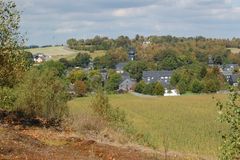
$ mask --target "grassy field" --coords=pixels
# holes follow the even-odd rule
[[[69,49],[63,46],[60,46],[56,47],[52,47],[40,48],[28,49],[26,50],[32,53],[32,54],[43,53],[46,55],[51,56],[55,60],[57,60],[61,58],[72,59],[76,56],[79,51]],[[84,52],[88,52],[91,56],[93,58],[94,58],[98,56],[103,56],[105,53],[105,51],[96,51],[92,53],[90,53],[87,51],[82,51]]]
[[[236,54],[240,53],[240,49],[238,48],[227,48],[230,49],[232,53]]]
[[[220,142],[219,130],[223,128],[216,117],[218,117],[216,103],[217,99],[222,100],[226,98],[226,95],[194,95],[174,97],[156,97],[154,98],[138,97],[128,94],[124,95],[113,95],[109,96],[111,104],[116,107],[119,107],[127,112],[129,118],[142,133],[149,133],[152,140],[159,149],[163,149],[164,146],[168,145],[170,150],[186,153],[191,153],[209,156],[216,156]],[[92,98],[79,98],[73,100],[68,103],[73,114],[78,114],[82,112],[91,112],[91,110],[88,106]]]

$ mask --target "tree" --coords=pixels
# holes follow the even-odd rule
[[[102,78],[101,73],[97,70],[91,70],[88,74],[88,81],[89,87],[91,90],[95,90],[100,87],[102,82]]]
[[[221,122],[225,124],[228,128],[227,132],[222,132],[222,137],[223,141],[220,150],[221,148],[220,160],[239,160],[240,156],[240,110],[239,101],[240,95],[232,88],[231,87],[230,92],[231,92],[229,96],[226,104],[219,102],[217,104],[219,107],[219,113]]]
[[[150,95],[154,95],[154,93],[155,83],[150,83],[146,85],[143,91],[144,94]]]
[[[188,88],[188,86],[185,81],[181,81],[177,84],[177,88],[180,94],[182,94],[186,93],[186,92]]]
[[[76,94],[76,95],[81,97],[85,96],[85,95],[87,92],[87,87],[85,83],[83,81],[77,80],[76,82],[75,80],[74,86],[74,90]]]
[[[111,92],[112,91],[116,91],[119,87],[120,82],[121,84],[122,79],[120,74],[116,73],[111,73],[113,74],[109,74],[109,77],[107,81],[106,86],[107,91]]]
[[[84,68],[88,66],[90,62],[91,58],[91,56],[87,53],[78,53],[74,60],[75,67],[76,66],[78,66]]]
[[[135,88],[135,92],[142,93],[143,93],[144,89],[146,85],[146,83],[142,80],[136,84]]]
[[[46,70],[51,70],[56,76],[63,77],[65,74],[65,68],[63,64],[57,61],[56,61],[50,60],[52,61],[48,61],[38,66],[39,69],[43,71]]]
[[[142,75],[143,71],[147,70],[147,66],[146,62],[140,61],[130,61],[124,68],[124,70],[130,74],[131,78],[135,79],[139,82],[142,78]]]
[[[66,87],[62,79],[59,77],[52,71],[48,69],[41,70],[34,68],[27,72],[19,85],[16,90],[18,96],[15,105],[17,111],[21,111],[23,113],[27,116],[34,117],[38,117],[46,119],[48,121],[52,121],[56,122],[62,119],[62,117],[68,114],[68,108],[66,104],[68,100],[67,92],[66,91]]]
[[[18,31],[19,30],[20,16],[19,12],[16,8],[16,6],[14,2],[10,1],[8,2],[4,1],[0,1],[0,86],[5,86],[12,87],[19,81],[23,74],[26,70],[28,65],[23,56],[24,51],[22,50],[23,46],[23,38]]]
[[[191,86],[191,91],[194,93],[199,93],[203,90],[204,86],[199,80],[195,79],[192,83]]]
[[[87,73],[86,75],[85,71],[78,69],[74,70],[73,70],[69,73],[68,78],[71,82],[71,83],[75,83],[75,81],[80,80],[80,81],[84,81],[87,80]]]
[[[161,83],[159,82],[155,83],[155,84],[153,92],[153,95],[164,95],[165,91],[165,90]]]

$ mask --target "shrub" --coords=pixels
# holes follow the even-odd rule
[[[145,94],[152,95],[153,95],[153,91],[155,87],[155,83],[150,83],[148,84],[144,87],[143,93]]]
[[[96,95],[92,101],[91,106],[90,106],[94,111],[96,113],[101,117],[114,125],[118,127],[122,126],[124,129],[124,125],[128,125],[128,123],[126,119],[126,115],[124,111],[122,111],[118,108],[113,108],[110,104],[108,98],[102,89],[98,89]]]
[[[115,91],[119,88],[119,84],[120,84],[122,80],[121,75],[116,73],[112,73],[111,75],[110,73],[108,80],[106,84],[106,87],[107,91],[112,92],[110,91]]]
[[[140,82],[136,84],[135,88],[135,92],[142,93],[143,93],[144,87],[145,89],[146,83],[144,81],[140,81]]]
[[[187,89],[187,85],[184,81],[180,81],[177,85],[177,88],[180,94],[182,94],[186,93]]]
[[[223,137],[223,142],[220,149],[221,149],[220,160],[239,160],[240,158],[240,107],[238,101],[239,103],[240,94],[235,91],[231,87],[231,92],[228,99],[227,103],[225,104],[218,102],[218,104],[220,111],[219,110],[220,118],[221,122],[227,125],[228,129],[228,131],[224,133],[223,132],[222,139]]]
[[[153,90],[153,94],[156,95],[164,95],[165,90],[161,83],[159,82],[157,82],[157,84],[156,82]]]
[[[58,121],[62,119],[64,115],[68,114],[68,109],[66,105],[67,99],[68,101],[67,95],[66,88],[63,82],[55,73],[50,70],[40,70],[34,68],[27,73],[18,87],[16,91],[18,96],[16,102],[15,106],[17,111],[21,111],[27,116],[34,117],[38,117],[46,119],[48,121]]]
[[[78,81],[80,80],[76,81],[75,80],[74,86],[74,90],[77,96],[81,96],[79,97],[85,96],[85,95],[87,92],[87,88],[86,84],[82,81]]]
[[[194,80],[191,85],[191,91],[194,93],[200,93],[203,89],[204,87],[202,83],[198,80]]]
[[[210,79],[208,79],[204,81],[204,91],[209,93],[213,93],[218,91],[219,89],[220,91],[220,85],[218,80]]]
[[[6,110],[8,111],[12,111],[13,109],[16,98],[16,95],[14,94],[14,90],[10,88],[4,87],[2,88],[0,88],[0,109]]]

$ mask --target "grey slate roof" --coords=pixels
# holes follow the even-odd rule
[[[231,77],[229,82],[232,86],[234,83],[238,83],[238,79],[240,78],[240,74],[238,73],[239,74],[235,74],[231,75]]]
[[[123,70],[123,68],[128,64],[124,62],[125,63],[119,63],[115,66],[116,70]]]
[[[142,79],[147,83],[161,82],[164,87],[168,87],[170,84],[170,80],[173,72],[171,71],[164,70],[160,71],[144,71],[143,74]]]

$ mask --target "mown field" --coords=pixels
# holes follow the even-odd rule
[[[61,58],[72,59],[81,51],[72,50],[64,46],[59,46],[57,47],[51,47],[41,48],[27,49],[27,51],[31,52],[33,54],[42,53],[49,56],[52,56],[52,59],[57,60]],[[105,54],[105,51],[96,51],[92,53],[87,52],[89,51],[84,51],[82,52],[86,52],[90,54],[92,58],[94,58],[98,56],[101,56]]]
[[[240,53],[240,49],[238,48],[228,48],[230,49],[232,53],[236,54]]]
[[[138,97],[128,94],[123,95],[113,95],[109,96],[112,106],[119,107],[127,112],[128,118],[132,121],[136,128],[140,130],[143,133],[149,133],[152,142],[161,150],[168,145],[169,150],[186,153],[216,157],[218,153],[218,149],[220,142],[220,136],[219,131],[224,128],[218,120],[218,109],[216,105],[217,100],[225,100],[227,95],[194,95],[174,97]],[[68,103],[73,114],[78,114],[84,112],[88,113],[92,110],[88,107],[92,98],[87,97],[85,98],[78,98],[73,100]]]

